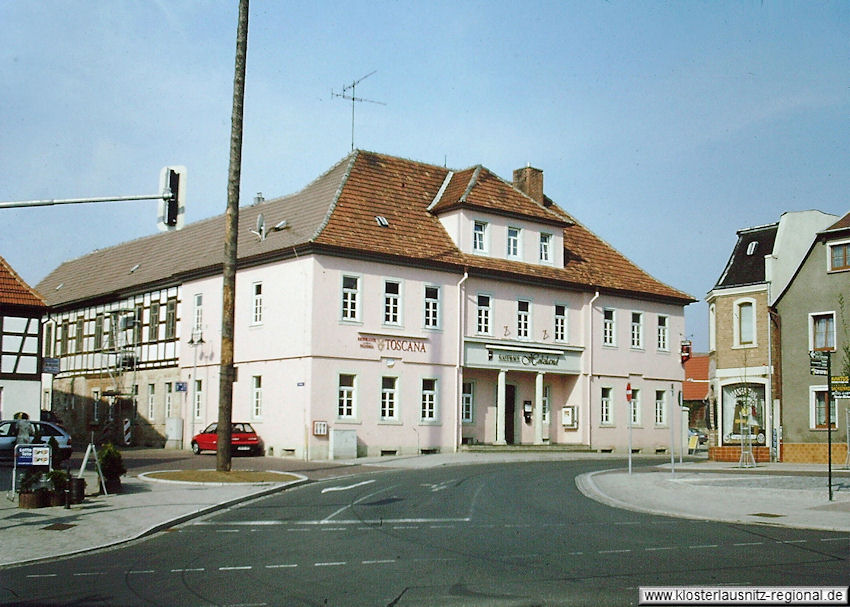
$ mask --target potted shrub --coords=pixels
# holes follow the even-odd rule
[[[106,443],[98,452],[97,456],[100,469],[103,476],[107,493],[119,493],[121,489],[121,482],[120,477],[127,471],[123,463],[122,455],[112,443]]]
[[[42,471],[30,468],[22,475],[19,488],[19,507],[29,509],[42,507],[47,505],[48,493],[41,485],[42,477]]]
[[[65,506],[66,491],[69,489],[69,475],[65,470],[59,469],[55,469],[48,472],[47,477],[52,490],[50,500],[51,506]]]

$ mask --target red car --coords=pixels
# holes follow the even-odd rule
[[[264,445],[249,422],[234,422],[232,426],[231,449],[233,453],[245,453],[251,455],[262,455]],[[200,433],[194,436],[191,442],[193,453],[198,454],[202,451],[217,451],[217,423],[212,423]]]

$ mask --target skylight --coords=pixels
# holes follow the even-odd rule
[[[754,254],[756,250],[758,245],[758,241],[753,241],[748,244],[748,245],[746,253],[749,257],[750,256]]]

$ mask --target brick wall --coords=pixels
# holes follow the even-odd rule
[[[780,458],[782,462],[791,463],[822,463],[826,464],[828,461],[828,445],[825,443],[787,443],[783,442],[780,451]],[[847,454],[847,445],[842,442],[832,444],[832,463],[838,465],[843,465]]]
[[[741,455],[741,446],[714,446],[709,448],[709,460],[724,462],[736,462],[740,461]],[[752,450],[754,458],[757,463],[765,463],[770,461],[770,451],[768,447],[764,446],[753,446]]]

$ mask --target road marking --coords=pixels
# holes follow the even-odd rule
[[[358,487],[370,484],[376,481],[373,479],[360,482],[352,485],[344,486],[337,486],[325,488],[320,492],[323,494],[329,492],[346,491]]]
[[[394,559],[384,559],[382,560],[366,560],[362,561],[363,566],[364,565],[383,564],[391,564],[396,562],[396,560]]]
[[[215,531],[218,533],[237,533],[240,531],[236,529],[220,529]]]
[[[734,543],[733,546],[752,546],[761,545],[765,542],[750,542],[746,543]]]
[[[96,576],[105,575],[105,572],[81,572],[83,573],[78,573],[72,574],[76,577],[92,576]]]
[[[849,539],[848,537],[840,537],[838,538],[821,538],[820,542],[821,541],[825,542],[832,541],[845,541]]]
[[[154,570],[132,570],[127,572],[128,575],[137,574],[152,574],[157,572]]]
[[[452,479],[436,484],[430,484],[424,483],[419,486],[430,488],[431,492],[437,492],[448,488],[457,481],[456,479]]]
[[[30,574],[25,577],[29,578],[44,578],[57,577],[57,574],[53,573],[55,574]]]
[[[666,546],[664,547],[653,547],[645,548],[645,551],[653,551],[672,550],[676,548],[672,546]]]
[[[252,566],[228,566],[224,567],[219,567],[218,570],[221,571],[248,570],[252,569]]]
[[[202,572],[206,570],[203,568],[190,568],[188,569],[173,569],[169,572],[173,573],[192,572]]]
[[[619,549],[617,550],[604,550],[598,551],[598,554],[605,554],[622,553],[626,553],[631,552],[631,549]]]
[[[295,568],[299,566],[296,564],[279,564],[277,565],[266,565],[267,570],[268,569],[289,568]]]
[[[696,545],[688,546],[689,549],[697,549],[712,548],[716,548],[719,546],[715,544],[716,545]]]
[[[315,568],[316,567],[322,567],[339,566],[343,566],[347,564],[347,562],[343,561],[341,562],[320,562],[314,563]]]
[[[805,543],[808,541],[804,539],[799,539],[801,540],[795,540],[779,541],[776,543],[790,544]]]

